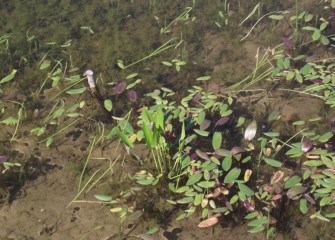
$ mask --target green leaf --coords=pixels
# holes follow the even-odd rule
[[[126,135],[118,129],[117,128],[117,133],[120,138],[125,145],[131,148],[135,147],[134,146],[133,142],[131,142],[129,138],[126,136],[128,135]]]
[[[66,91],[66,93],[73,95],[74,94],[78,94],[83,93],[86,89],[86,87],[81,88],[75,89],[74,89]]]
[[[282,165],[283,164],[279,161],[273,159],[267,158],[263,157],[265,158],[263,158],[266,163],[271,166],[276,167],[281,167]]]
[[[268,222],[268,218],[267,217],[263,217],[259,219],[257,219],[252,221],[247,224],[249,226],[255,227],[260,226]]]
[[[152,179],[140,179],[142,180],[137,180],[137,183],[143,185],[150,185],[155,181]]]
[[[306,214],[308,210],[307,204],[307,200],[305,199],[300,199],[300,211],[304,214]]]
[[[323,143],[328,141],[329,139],[333,137],[333,133],[332,132],[328,132],[326,133],[321,136],[320,137],[318,140]]]
[[[110,99],[106,99],[105,101],[104,99],[104,106],[109,113],[112,109],[113,105],[111,100]]]
[[[172,66],[174,65],[170,62],[164,61],[162,61],[162,64],[168,66]]]
[[[15,69],[13,70],[12,71],[9,75],[8,75],[0,80],[0,84],[1,84],[11,81],[15,76],[17,72],[17,70]]]
[[[215,150],[219,149],[222,143],[222,134],[220,132],[216,132],[213,134],[212,143],[213,149]]]
[[[53,139],[54,138],[50,137],[47,139],[46,146],[48,147],[53,143]]]
[[[239,119],[238,119],[236,127],[239,127],[243,125],[245,121],[245,117],[239,117]]]
[[[203,188],[211,188],[215,186],[215,182],[213,181],[204,181],[197,183],[197,185]]]
[[[139,74],[137,73],[133,73],[129,75],[125,78],[127,79],[131,79],[137,76]]]
[[[193,129],[195,133],[199,134],[198,135],[206,137],[209,136],[209,132],[203,130],[197,129]]]
[[[184,204],[189,203],[194,201],[194,198],[192,197],[187,197],[177,200],[177,203],[182,204]]]
[[[201,173],[196,173],[192,175],[188,180],[186,184],[187,186],[192,185],[198,182],[202,178],[203,174]]]
[[[228,157],[225,157],[221,164],[224,171],[227,171],[231,168],[232,164],[232,157],[230,156],[226,156]]]
[[[248,230],[249,233],[256,233],[264,230],[266,228],[262,225],[261,225],[259,226],[258,226],[252,229]]]
[[[199,77],[195,80],[200,81],[206,81],[211,79],[211,77],[209,76],[201,76],[203,77]]]
[[[258,214],[258,211],[253,211],[255,212],[252,212],[248,214],[243,218],[247,219],[252,219],[258,216],[259,212]]]
[[[292,176],[289,180],[285,182],[284,188],[286,189],[296,186],[299,182],[300,184],[301,178],[297,176],[296,176]]]
[[[18,119],[17,119],[13,117],[9,117],[5,119],[0,122],[1,123],[3,123],[7,125],[13,125],[18,123]]]
[[[323,162],[318,160],[309,160],[311,161],[306,161],[303,163],[305,166],[316,167],[323,165]]]
[[[104,202],[108,202],[112,201],[113,198],[111,196],[103,195],[94,195],[95,198],[99,200]]]
[[[269,19],[277,20],[281,20],[285,17],[282,15],[271,15],[267,17],[271,18]]]
[[[227,183],[225,184],[229,183],[234,182],[239,176],[241,172],[241,169],[237,168],[232,168],[234,169],[231,169],[225,177],[224,179],[224,183]]]
[[[247,196],[253,196],[254,194],[254,193],[247,185],[240,183],[238,183],[238,186],[241,192],[245,194]]]
[[[159,231],[159,228],[158,227],[154,227],[150,229],[144,234],[151,235]]]
[[[315,29],[312,36],[313,41],[314,41],[318,40],[321,36],[321,31],[319,29]]]

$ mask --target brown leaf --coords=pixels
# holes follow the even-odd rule
[[[278,182],[283,178],[284,174],[284,172],[282,171],[278,171],[272,176],[271,180],[271,184],[277,183]]]
[[[207,228],[212,226],[216,224],[217,222],[218,224],[218,218],[214,217],[210,217],[212,218],[209,218],[205,220],[204,220],[198,224],[198,227],[201,228]]]
[[[247,182],[248,182],[252,174],[252,170],[248,169],[245,171],[244,177],[244,181]]]

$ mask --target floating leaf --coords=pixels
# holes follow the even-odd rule
[[[135,90],[131,89],[128,94],[129,100],[132,104],[133,103],[136,102],[137,98],[137,94]]]
[[[208,128],[210,126],[211,122],[210,120],[206,119],[205,119],[201,122],[200,126],[200,130],[204,130]]]
[[[199,182],[203,175],[202,173],[196,173],[192,175],[188,180],[186,184],[187,186],[195,184],[195,183]]]
[[[224,117],[220,119],[216,122],[215,127],[223,125],[228,122],[230,118],[228,117]]]
[[[198,149],[194,152],[199,156],[199,157],[205,160],[209,161],[210,160],[209,156],[205,153]]]
[[[289,178],[290,179],[286,181],[284,187],[287,188],[285,189],[290,188],[297,185],[299,182],[300,184],[301,178],[297,176],[291,176],[293,177]]]
[[[139,75],[137,74],[139,73],[133,73],[129,75],[125,78],[127,79],[131,79]]]
[[[211,188],[215,186],[215,182],[213,181],[204,181],[197,183],[197,185],[203,188]]]
[[[104,106],[109,113],[112,109],[113,105],[111,100],[110,99],[106,99],[105,101],[104,99]]]
[[[198,224],[198,227],[201,228],[205,228],[210,227],[216,224],[217,222],[218,224],[218,218],[214,217],[210,217],[212,218],[209,218],[205,220],[204,220]]]
[[[81,88],[75,89],[74,89],[66,91],[66,93],[73,95],[74,94],[79,94],[83,93],[86,89],[86,87]]]
[[[247,182],[248,182],[252,174],[252,170],[248,169],[245,171],[244,177],[244,181]]]
[[[231,183],[235,181],[239,176],[241,172],[241,169],[237,168],[232,168],[234,169],[231,169],[225,177],[224,179],[224,183]]]
[[[288,48],[292,48],[292,50],[295,46],[295,44],[291,39],[287,38],[282,38],[284,45],[288,47]]]
[[[240,183],[238,183],[238,186],[241,192],[243,192],[243,194],[244,194],[249,197],[249,196],[253,196],[254,194],[254,193],[247,185]]]
[[[99,200],[104,202],[108,202],[112,201],[113,198],[111,196],[103,195],[94,195],[95,198]]]
[[[277,171],[271,178],[271,184],[275,184],[274,183],[280,182],[280,181],[283,177],[284,176],[284,172],[282,171]]]
[[[266,217],[262,217],[262,218],[254,220],[249,223],[248,222],[248,226],[256,227],[264,224],[268,222],[268,218]]]
[[[328,141],[329,139],[333,137],[333,133],[332,132],[328,132],[326,133],[321,136],[320,137],[318,140],[323,143]]]
[[[238,154],[241,153],[245,152],[246,150],[241,147],[237,146],[233,147],[230,151],[231,155],[233,155],[233,156]]]
[[[211,79],[211,77],[209,76],[203,76],[196,79],[198,81],[206,81]]]
[[[227,156],[222,162],[222,164],[221,164],[224,171],[227,171],[231,168],[232,164],[232,158],[231,156]]]
[[[304,152],[308,152],[312,147],[313,146],[313,142],[311,140],[307,139],[306,139],[303,143],[301,150]]]
[[[13,70],[12,71],[9,75],[8,75],[0,80],[0,84],[1,84],[11,81],[15,76],[17,72],[17,70],[15,69]]]
[[[291,188],[287,191],[287,197],[292,199],[293,198],[298,195],[303,194],[307,189],[307,187],[299,186],[295,186]]]
[[[127,85],[126,81],[122,81],[122,82],[118,84],[118,85],[114,87],[114,90],[115,94],[119,95],[120,94],[125,90]]]
[[[18,123],[18,119],[17,119],[13,117],[9,117],[5,119],[0,122],[1,123],[3,123],[7,125],[17,124]]]
[[[209,136],[209,132],[197,129],[193,129],[195,133],[199,134],[198,135],[206,137]]]
[[[220,132],[216,132],[213,134],[212,143],[213,149],[215,150],[219,149],[222,143],[222,134]]]
[[[267,158],[263,157],[265,158],[263,158],[266,163],[273,167],[281,167],[282,165],[283,164],[279,161],[273,159]]]
[[[54,138],[50,137],[47,139],[46,146],[48,147],[53,143],[53,139]]]
[[[257,130],[257,124],[255,120],[253,120],[248,126],[245,131],[244,136],[245,140],[250,141],[255,137]]]

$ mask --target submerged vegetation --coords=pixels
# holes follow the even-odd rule
[[[35,26],[28,29],[25,36],[16,39],[10,31],[0,37],[1,70],[0,91],[0,123],[10,130],[6,137],[8,145],[26,135],[34,135],[37,143],[42,143],[51,148],[61,148],[64,134],[79,128],[78,138],[83,130],[89,137],[89,149],[80,173],[77,193],[68,205],[85,202],[81,197],[115,174],[113,168],[125,169],[128,164],[134,169],[120,175],[117,193],[103,192],[95,196],[96,202],[112,205],[110,211],[121,217],[118,232],[120,238],[134,237],[148,239],[159,230],[159,226],[149,226],[147,233],[132,235],[132,229],[125,229],[125,222],[132,222],[142,217],[150,218],[151,202],[159,215],[171,210],[179,221],[199,213],[199,228],[211,227],[224,221],[247,223],[250,234],[264,231],[267,240],[279,232],[285,232],[285,221],[300,214],[328,222],[335,218],[335,183],[334,120],[330,118],[327,126],[324,122],[326,115],[307,119],[290,119],[286,122],[282,121],[282,112],[274,106],[266,106],[266,112],[249,112],[252,104],[274,96],[285,102],[292,95],[320,99],[329,113],[335,105],[334,49],[333,20],[335,1],[319,1],[317,5],[303,5],[298,1],[288,9],[282,9],[271,1],[247,2],[226,0],[215,3],[192,1],[166,3],[162,1],[130,1],[122,4],[118,1],[100,1],[94,11],[78,3],[84,13],[81,19],[70,20],[65,16],[59,17],[58,22],[71,22],[73,27],[63,36],[58,32],[50,39],[46,38],[48,32],[38,33]],[[92,151],[96,148],[104,149],[116,143],[116,150],[108,169],[95,169],[88,174]],[[0,149],[1,177],[16,168],[25,171],[24,161],[20,163],[11,159],[10,152]],[[251,38],[256,38],[268,44],[253,49],[256,56],[252,67],[246,52],[232,54]],[[222,38],[232,49],[217,47],[216,37]],[[7,198],[6,187],[0,181],[0,201]],[[85,83],[88,76],[92,82],[93,73],[85,68],[94,69],[96,85],[92,86]],[[164,197],[166,210],[159,209],[154,201]],[[49,1],[49,5],[59,4],[71,12],[75,6]],[[249,63],[237,69],[234,64],[244,59]],[[135,148],[145,144],[145,153],[139,155]],[[225,68],[217,70],[223,59],[230,61]],[[52,26],[53,22],[48,19],[38,23]],[[96,22],[87,22],[88,15],[96,17]],[[18,43],[22,48],[13,49]],[[205,46],[212,41],[214,46]],[[201,15],[202,7],[207,11]],[[110,21],[117,21],[108,27]],[[139,199],[134,205],[132,199]],[[81,25],[86,22],[93,25]],[[119,149],[125,149],[120,155]]]

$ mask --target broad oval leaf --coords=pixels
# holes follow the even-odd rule
[[[186,184],[187,186],[192,185],[198,182],[202,178],[203,174],[199,173],[196,173],[192,175],[188,180]]]
[[[295,186],[291,188],[287,191],[287,197],[292,199],[293,198],[298,195],[303,194],[307,189],[307,187],[299,186]]]
[[[210,159],[208,155],[204,152],[200,151],[202,150],[197,149],[195,152],[199,157],[205,160],[209,161]]]
[[[286,180],[284,187],[287,188],[285,189],[290,188],[297,185],[299,182],[300,184],[301,178],[297,176],[292,176],[287,182]]]
[[[257,124],[255,120],[253,120],[248,126],[245,131],[244,136],[245,140],[250,141],[255,137],[257,130]]]
[[[203,188],[210,188],[215,186],[215,182],[213,181],[204,181],[197,183],[197,185]]]
[[[209,218],[205,220],[204,220],[198,224],[198,227],[201,228],[205,228],[210,227],[216,224],[217,222],[218,224],[218,218],[216,217],[213,217]]]
[[[237,168],[232,168],[234,169],[231,169],[225,177],[224,179],[224,183],[231,183],[235,181],[239,176],[241,172],[241,169]]]
[[[263,158],[265,162],[271,166],[276,167],[281,167],[282,165],[282,163],[278,161],[273,159],[267,158],[263,157],[265,158]]]
[[[108,202],[112,201],[113,198],[111,196],[103,195],[94,195],[95,198],[99,200],[104,202]]]
[[[110,99],[106,99],[105,101],[104,99],[104,106],[109,113],[112,109],[113,105],[111,100]]]
[[[247,185],[240,183],[238,183],[238,186],[241,192],[245,194],[245,195],[249,197],[249,196],[253,196],[254,194],[254,193]]]
[[[220,132],[216,132],[213,134],[212,141],[212,145],[214,150],[218,150],[220,147],[222,143],[222,134]]]
[[[82,87],[84,88],[74,89],[66,91],[66,93],[73,95],[74,94],[78,94],[83,93],[86,89],[86,87]]]

